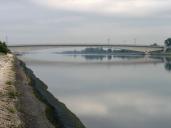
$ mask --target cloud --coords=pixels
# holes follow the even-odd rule
[[[71,10],[74,11],[92,12],[97,13],[104,13],[108,14],[121,13],[125,14],[138,15],[138,14],[145,15],[152,13],[162,11],[160,10],[165,10],[171,3],[171,1],[169,0],[128,0],[34,0],[33,2],[44,6],[53,9]]]
[[[139,43],[150,42],[154,41],[163,43],[164,39],[170,36],[170,31],[171,26],[170,22],[171,18],[170,9],[169,5],[171,5],[171,0],[90,0],[25,0],[27,1],[19,0],[0,0],[0,16],[2,17],[0,21],[0,38],[4,40],[4,35],[9,35],[10,42],[14,42],[18,43],[23,42],[35,42],[33,43],[42,42],[106,42],[106,38],[111,37],[113,42],[121,42],[124,40],[129,39],[131,40],[136,37]]]

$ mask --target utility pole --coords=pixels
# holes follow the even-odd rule
[[[137,42],[137,39],[135,37],[134,39],[134,43],[136,46]]]
[[[5,42],[8,43],[8,37],[9,36],[5,35]]]

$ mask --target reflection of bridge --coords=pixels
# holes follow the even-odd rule
[[[29,64],[34,65],[42,65],[55,66],[59,65],[57,66],[112,66],[121,65],[119,66],[124,65],[122,66],[127,65],[131,65],[129,66],[136,65],[142,65],[155,64],[159,64],[163,63],[163,60],[161,58],[157,59],[147,58],[149,57],[143,57],[143,56],[139,58],[134,58],[130,59],[130,57],[128,60],[128,58],[124,60],[123,58],[118,57],[116,57],[121,59],[122,60],[115,61],[109,60],[111,61],[99,61],[95,59],[97,61],[86,61],[82,62],[78,61],[72,61],[68,60],[67,62],[67,60],[63,61],[57,60],[51,60],[47,61],[49,60],[39,59],[35,59],[24,57],[23,58],[21,57],[24,62],[26,62],[29,66]]]
[[[164,50],[164,46],[160,46],[146,45],[118,45],[110,44],[112,45],[102,44],[46,44],[48,45],[44,44],[40,44],[36,45],[16,45],[10,46],[8,47],[12,50],[10,51],[17,52],[25,52],[29,51],[45,49],[53,48],[57,48],[74,47],[95,47],[112,48],[123,49],[135,51],[143,52],[147,53],[155,51],[159,51]]]

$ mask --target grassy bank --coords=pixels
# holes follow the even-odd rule
[[[19,95],[15,87],[15,80],[16,76],[15,69],[15,60],[13,55],[11,54],[3,55],[5,54],[0,54],[0,100],[0,127],[3,128],[20,128],[22,125],[17,109],[16,105],[18,100],[18,95]]]

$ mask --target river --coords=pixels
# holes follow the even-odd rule
[[[87,128],[171,128],[171,71],[171,64],[168,58],[162,57],[134,56],[116,56],[94,55],[79,55],[59,54],[55,53],[60,49],[50,49],[46,50],[42,50],[34,52],[26,53],[18,57],[26,63],[28,67],[32,69],[37,76],[48,85],[48,90],[58,99],[64,103],[72,112],[76,114]]]

